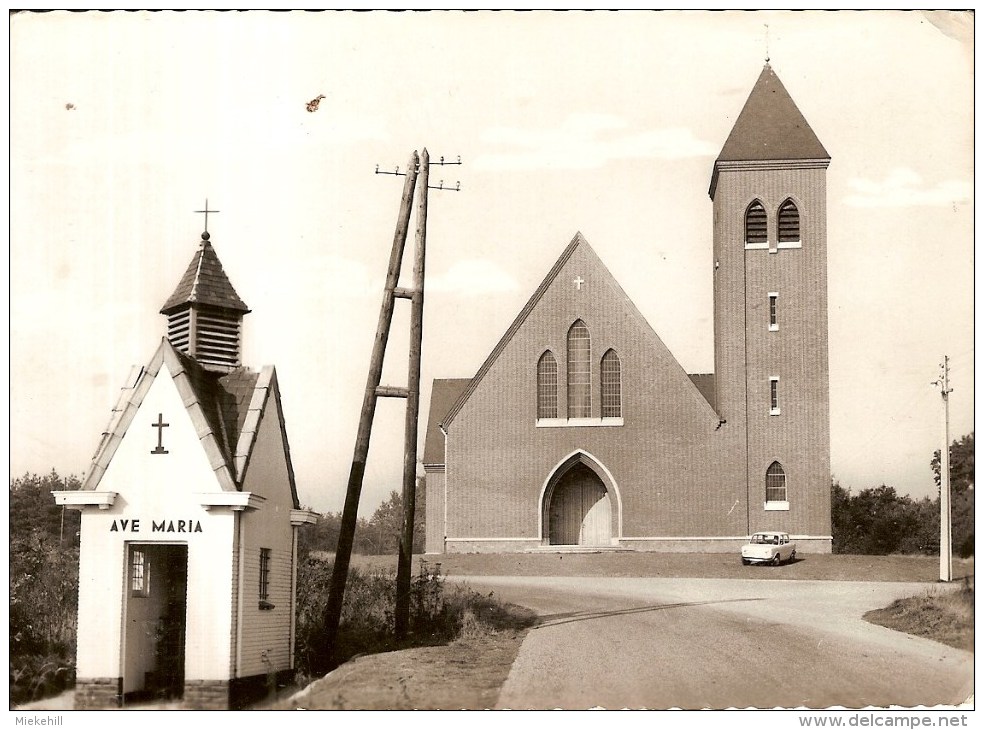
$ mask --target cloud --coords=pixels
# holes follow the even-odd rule
[[[851,179],[848,183],[853,192],[845,197],[844,202],[849,205],[857,207],[947,206],[970,202],[974,193],[970,182],[959,180],[944,180],[931,187],[927,186],[919,174],[908,168],[894,168],[881,182],[862,178]]]
[[[713,144],[696,139],[688,128],[672,127],[633,131],[623,119],[610,114],[571,114],[555,129],[536,129],[509,127],[490,128],[482,134],[481,140],[491,146],[502,146],[515,148],[511,150],[488,152],[476,158],[475,167],[487,170],[582,169],[597,168],[616,160],[637,159],[677,159],[712,156],[718,151]]]
[[[467,259],[455,263],[443,274],[428,276],[425,284],[427,293],[447,293],[466,296],[480,296],[489,294],[517,290],[518,281],[495,263],[481,259]]]

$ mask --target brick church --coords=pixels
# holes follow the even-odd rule
[[[803,552],[831,552],[826,239],[826,170],[831,158],[770,66],[766,63],[713,167],[709,190],[713,210],[714,374],[685,372],[580,233],[575,235],[473,378],[434,381],[425,449],[427,552],[507,552],[568,546],[665,551],[732,551],[753,531],[770,529],[790,532]]]

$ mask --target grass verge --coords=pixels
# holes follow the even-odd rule
[[[395,595],[393,570],[384,568],[350,569],[334,659],[325,656],[324,609],[331,563],[317,559],[305,561],[298,573],[297,654],[300,684],[321,676],[295,698],[256,706],[265,709],[471,709],[493,707],[527,630],[535,623],[535,613],[464,586],[445,583],[439,570],[424,563],[411,583],[410,635],[398,641],[392,633]]]
[[[449,710],[494,708],[501,689],[529,628],[473,631],[444,646],[423,647],[360,657],[345,664],[293,697],[274,705],[269,709],[346,710]]]
[[[973,652],[974,648],[974,589],[971,581],[966,581],[959,589],[948,589],[933,588],[917,596],[896,600],[888,607],[867,612],[864,616],[865,620],[891,629],[926,638],[960,649]]]

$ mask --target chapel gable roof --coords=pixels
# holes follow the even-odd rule
[[[203,238],[200,246],[174,291],[160,310],[162,314],[166,314],[192,303],[223,308],[248,313],[249,309],[236,292],[224,270],[210,242]]]
[[[441,465],[445,464],[444,436],[440,429],[442,422],[471,381],[470,377],[456,379],[435,379],[432,386],[428,419],[423,458],[424,467],[431,465]]]
[[[147,366],[141,370],[135,382],[125,387],[95,454],[82,486],[83,490],[95,490],[162,365],[166,363],[222,489],[226,491],[240,491],[255,443],[261,417],[269,413],[270,394],[274,396],[285,452],[293,501],[296,508],[298,502],[283,420],[275,369],[270,365],[257,372],[241,367],[227,373],[219,373],[204,369],[195,359],[179,351],[165,337]]]

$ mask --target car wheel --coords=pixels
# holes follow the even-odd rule
[[[795,561],[796,556],[796,552],[797,551],[793,550],[790,555],[788,562],[791,563]]]
[[[781,561],[781,555],[778,551],[774,556],[771,562],[773,566],[777,566],[780,565]]]
[[[749,565],[749,561],[746,559],[742,558],[741,561],[742,565],[746,565],[745,566]]]

